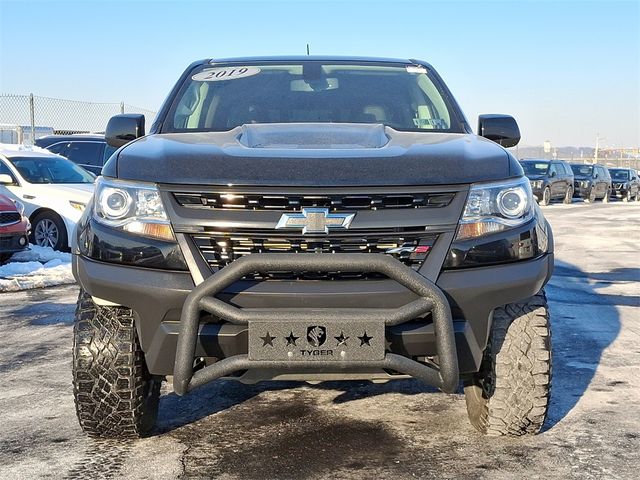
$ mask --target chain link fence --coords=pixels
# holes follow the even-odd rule
[[[87,102],[28,95],[1,94],[0,99],[0,143],[18,143],[31,144],[35,138],[48,134],[95,133],[103,133],[110,116],[122,113],[137,113],[145,115],[146,124],[150,125],[155,117],[156,112],[124,103],[105,103]]]

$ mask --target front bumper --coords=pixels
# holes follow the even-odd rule
[[[586,186],[582,185],[582,182],[576,182],[575,181],[574,186],[573,198],[577,198],[586,199],[588,198],[591,192],[592,186],[589,182]]]
[[[29,244],[27,235],[24,231],[20,233],[6,234],[0,234],[0,253],[13,253],[24,250],[28,247]]]
[[[613,187],[611,191],[610,196],[613,198],[621,199],[626,198],[629,193],[629,189],[627,188],[619,187],[621,188],[617,188]]]
[[[137,316],[136,326],[150,372],[159,375],[173,375],[180,334],[184,319],[183,305],[196,305],[195,296],[207,288],[206,298],[210,298],[209,285],[218,283],[225,268],[195,287],[190,273],[118,265],[95,261],[81,255],[73,255],[74,274],[85,290],[96,298],[131,307]],[[459,372],[465,374],[478,371],[489,333],[493,309],[504,304],[524,299],[538,292],[550,278],[553,268],[553,254],[546,254],[532,260],[482,267],[443,271],[437,278],[434,289],[443,293],[451,313],[451,323]],[[296,309],[300,313],[305,309],[362,309],[363,304],[369,309],[396,310],[420,298],[419,294],[394,280],[372,280],[324,281],[320,280],[298,281],[235,281],[224,285],[217,297],[237,309]],[[220,316],[209,311],[200,314],[193,358],[201,357],[212,366],[219,360],[234,358],[233,363],[225,362],[223,372],[219,364],[214,375],[229,375],[229,370],[246,370],[243,358],[248,352],[248,325],[220,320]],[[439,355],[437,331],[431,313],[417,315],[407,322],[385,326],[388,353],[425,361]],[[408,371],[406,366],[397,369],[387,365],[378,364],[374,366],[351,365],[340,368],[330,364],[324,372],[339,374],[339,378],[378,378],[387,371]],[[248,382],[269,378],[290,378],[291,369],[282,372],[263,364],[261,368],[253,368],[236,378]],[[402,265],[399,274],[420,277],[421,285],[435,285]],[[303,378],[317,378],[318,371],[304,373]],[[370,255],[355,254],[358,258],[369,259]],[[338,256],[319,254],[311,257],[334,257]],[[374,260],[387,256],[373,254]],[[297,369],[298,365],[290,364],[290,368]]]

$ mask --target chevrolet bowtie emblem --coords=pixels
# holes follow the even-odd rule
[[[303,208],[301,213],[286,213],[282,215],[275,228],[280,229],[291,228],[302,229],[302,234],[313,233],[321,233],[328,234],[330,229],[348,229],[356,213],[349,214],[337,213],[329,213],[328,208]]]

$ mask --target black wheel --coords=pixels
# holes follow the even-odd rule
[[[549,187],[548,186],[544,188],[541,201],[540,202],[541,205],[546,206],[550,204],[551,198],[551,192]]]
[[[483,433],[494,436],[503,435],[518,436],[538,433],[546,418],[550,398],[551,384],[551,334],[546,296],[542,292],[525,301],[504,306],[495,311],[489,344],[486,349],[480,372],[471,379],[466,381],[464,390],[468,415],[473,426]]]
[[[94,303],[91,296],[81,290],[77,305],[74,332],[73,361],[73,381],[76,410],[81,428],[91,436],[107,438],[138,438],[151,430],[156,421],[158,410],[161,378],[149,374],[137,337],[132,310],[124,307],[99,306]]]
[[[629,202],[633,199],[632,198],[630,190],[627,190],[627,192],[625,196],[622,198],[623,202]]]
[[[32,229],[30,241],[36,245],[44,247],[50,247],[56,250],[64,251],[68,249],[67,234],[65,225],[61,217],[53,211],[47,211],[37,214],[32,221]]]
[[[595,187],[591,187],[591,188],[588,195],[585,199],[585,202],[590,203],[594,203],[596,200],[597,196]]]
[[[4,263],[11,258],[12,254],[10,253],[0,253],[0,265]]]
[[[605,194],[603,198],[602,197],[602,202],[605,203],[609,203],[610,200],[611,190],[607,188],[605,192]]]
[[[564,197],[563,202],[565,204],[571,204],[572,202],[573,193],[573,189],[572,187],[568,187]]]

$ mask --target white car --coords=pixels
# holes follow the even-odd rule
[[[0,194],[5,194],[18,200],[24,204],[26,216],[30,219],[32,225],[31,242],[40,246],[48,246],[58,250],[66,250],[70,248],[73,231],[93,193],[95,176],[66,158],[37,147],[28,147],[0,144]]]

